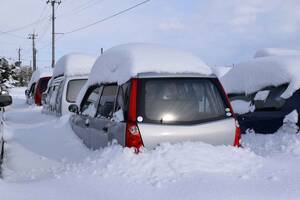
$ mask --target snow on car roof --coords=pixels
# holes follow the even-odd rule
[[[30,80],[28,84],[28,89],[30,89],[30,87],[31,87],[33,83],[37,82],[40,78],[47,77],[51,77],[52,75],[52,69],[50,68],[39,68],[33,72]]]
[[[300,55],[300,51],[298,50],[289,49],[279,48],[267,48],[259,50],[255,53],[254,58],[264,57],[273,56],[277,56],[294,55]]]
[[[64,76],[62,75],[69,76],[73,76],[88,75],[97,57],[93,56],[84,54],[74,53],[73,54],[69,54],[62,57],[56,62],[55,67],[53,73],[53,77]]]
[[[189,53],[171,48],[153,44],[146,44],[139,43],[135,44],[127,44],[114,47],[108,50],[98,58],[93,67],[92,72],[89,77],[88,85],[104,82],[117,82],[121,84],[141,73],[153,72],[164,73],[183,73],[188,72],[197,73],[205,75],[211,75],[212,71],[200,58]]]
[[[80,92],[77,99],[77,103],[80,102],[86,90],[89,86],[102,83],[115,82],[119,84],[127,82],[131,77],[135,77],[139,74],[146,73],[195,73],[208,76],[213,74],[212,70],[198,57],[187,52],[155,44],[134,43],[132,44],[125,44],[114,47],[104,52],[96,61],[92,69],[87,82]]]
[[[216,76],[220,78],[221,77],[225,75],[227,73],[232,69],[232,66],[215,66],[217,67],[212,67],[212,69],[214,73],[215,75],[216,73]]]
[[[289,83],[289,85],[285,92],[281,96],[284,98],[289,98],[294,92],[300,88],[300,56],[274,56],[270,57],[264,57],[253,59],[249,61],[243,62],[237,65],[224,76],[220,79],[228,93],[244,93],[249,94],[257,91],[265,87],[270,86],[277,86],[285,83]]]

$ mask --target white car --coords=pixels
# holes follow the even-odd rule
[[[81,88],[86,82],[91,69],[96,59],[97,58],[89,55],[79,54],[70,54],[64,56],[58,60],[56,64],[53,72],[52,79],[49,81],[48,86],[46,93],[47,94],[43,101],[44,112],[56,114],[56,115],[60,116],[68,113],[68,106],[76,101],[76,98]]]

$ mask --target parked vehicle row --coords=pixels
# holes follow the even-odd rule
[[[294,111],[300,112],[300,80],[295,74],[299,73],[297,68],[300,61],[300,55],[285,55],[289,53],[295,54],[295,51],[282,51],[284,55],[277,55],[277,51],[259,51],[253,60],[241,63],[233,67],[215,68],[210,68],[197,57],[189,53],[157,45],[145,44],[128,44],[115,47],[108,50],[98,58],[81,54],[72,54],[64,56],[58,60],[42,98],[44,112],[60,116],[69,113],[73,113],[70,119],[71,126],[74,132],[89,149],[98,149],[116,141],[122,146],[139,148],[143,146],[149,148],[153,148],[163,142],[200,141],[216,145],[229,145],[240,146],[240,133],[250,129],[260,133],[272,133],[282,126],[284,117]],[[222,83],[229,94],[230,102],[223,88]],[[221,84],[215,74],[221,77]],[[231,103],[232,103],[236,113],[232,110]]]

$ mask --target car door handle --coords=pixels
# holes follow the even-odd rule
[[[108,127],[103,127],[102,130],[106,132],[108,132]]]

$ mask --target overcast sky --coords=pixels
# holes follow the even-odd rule
[[[72,52],[79,52],[99,55],[101,47],[107,49],[118,44],[134,42],[141,42],[160,43],[194,52],[210,65],[228,65],[252,57],[257,49],[268,47],[279,47],[299,49],[300,35],[300,5],[299,0],[151,0],[151,1],[127,13],[87,29],[70,34],[57,35],[57,51],[56,58]],[[21,46],[25,65],[31,58],[31,41],[25,38],[35,29],[39,37],[37,41],[38,57],[38,66],[51,65],[51,25],[49,17],[51,13],[50,6],[46,4],[46,0],[0,0],[0,31],[5,31],[24,26],[40,19],[44,19],[33,26],[8,34],[0,34],[0,56],[4,56],[17,59],[17,48]],[[56,32],[61,33],[69,31],[96,21],[143,1],[144,0],[62,0],[61,4],[57,9],[57,27]]]

